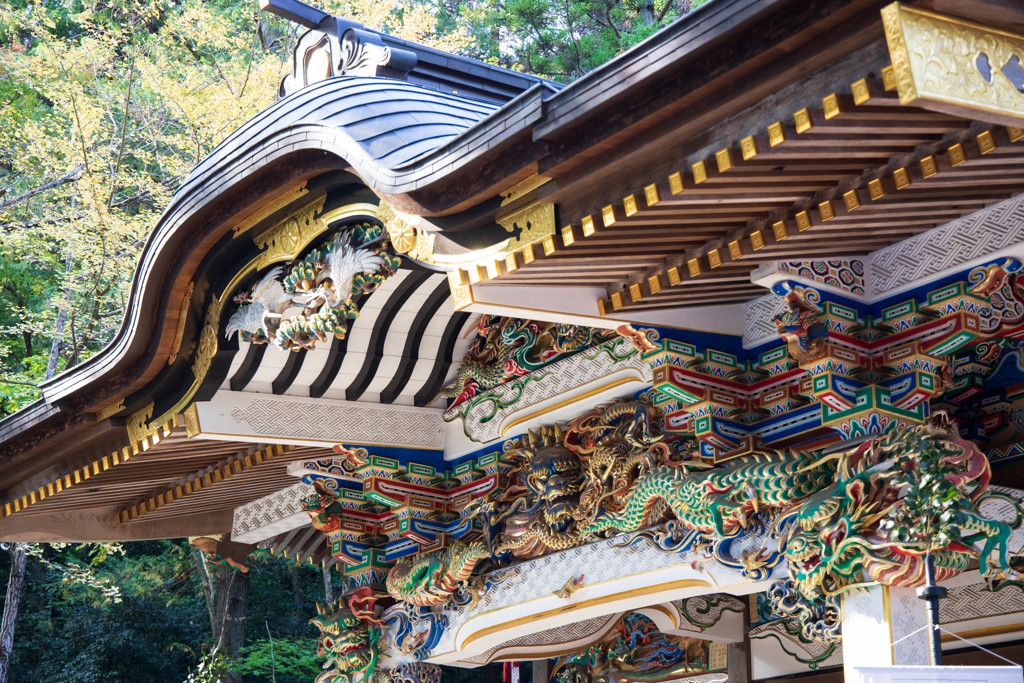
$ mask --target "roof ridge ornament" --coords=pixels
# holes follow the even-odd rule
[[[282,98],[313,83],[340,76],[380,77],[406,80],[410,71],[417,65],[418,57],[413,51],[386,45],[379,34],[366,28],[360,23],[337,17],[295,0],[260,0],[261,8],[310,29],[300,39],[294,50],[292,72],[283,79],[279,91]]]

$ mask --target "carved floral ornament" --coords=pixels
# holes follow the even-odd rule
[[[377,210],[378,219],[384,224],[395,251],[406,255],[415,260],[425,263],[435,264],[434,254],[435,236],[431,233],[421,229],[412,224],[412,217],[403,216],[397,212],[385,202],[381,202]]]
[[[280,95],[284,97],[307,86],[330,78],[343,76],[388,77],[405,80],[409,71],[416,67],[417,57],[413,52],[384,45],[381,36],[375,32],[363,30],[358,23],[337,20],[327,29],[316,28],[309,31],[301,37],[294,51],[293,72],[284,78],[280,87]]]
[[[1024,114],[1024,36],[928,11],[893,3],[881,11],[901,104],[912,104],[953,114],[973,114],[975,118],[1011,126],[1021,126]]]

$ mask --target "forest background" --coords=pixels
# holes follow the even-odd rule
[[[260,11],[255,0],[85,0],[4,0],[0,5],[0,419],[39,397],[38,383],[98,353],[120,326],[135,264],[149,231],[188,172],[222,139],[275,100],[300,28]],[[180,540],[75,546],[12,543],[0,556],[0,576],[10,576],[0,636],[0,683],[48,680],[80,682],[240,680],[253,681],[311,681],[320,667],[315,657],[314,602],[345,591],[343,576],[267,554],[253,556],[245,594],[238,594],[238,572],[209,565],[194,548]],[[567,83],[649,36],[705,0],[323,0],[311,4],[399,37]],[[241,620],[241,635],[224,626],[230,611]]]

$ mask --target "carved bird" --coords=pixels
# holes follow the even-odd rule
[[[237,332],[245,331],[258,336],[260,329],[265,330],[268,337],[273,338],[281,321],[282,313],[303,297],[296,297],[287,293],[278,278],[282,272],[282,267],[278,266],[269,271],[254,288],[249,298],[251,302],[240,307],[230,318],[226,326],[225,336],[229,338]]]
[[[374,273],[384,262],[381,257],[370,250],[351,244],[355,230],[348,230],[336,235],[333,249],[328,258],[328,267],[321,278],[330,278],[332,291],[325,297],[327,305],[334,310],[340,307],[350,298],[355,276],[360,273]]]

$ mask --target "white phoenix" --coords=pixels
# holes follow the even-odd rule
[[[357,247],[351,243],[355,230],[348,230],[336,235],[333,249],[327,259],[327,268],[317,276],[316,282],[328,306],[332,309],[340,308],[351,296],[354,277],[360,273],[374,273],[384,262],[382,257],[367,249]],[[327,292],[324,283],[329,279],[331,283]]]
[[[245,331],[258,336],[261,330],[265,331],[268,338],[273,338],[280,324],[282,315],[288,308],[297,303],[304,303],[307,297],[297,297],[286,292],[278,278],[284,270],[279,265],[269,271],[254,288],[249,298],[252,302],[242,306],[230,317],[226,326],[225,336],[229,338],[237,332]]]
[[[230,318],[226,326],[225,334],[228,339],[237,332],[246,331],[257,337],[262,329],[268,338],[273,339],[282,321],[283,312],[294,305],[317,308],[325,302],[332,310],[343,306],[350,297],[355,276],[360,273],[374,273],[384,262],[382,257],[367,249],[353,246],[352,241],[355,230],[348,230],[337,235],[331,252],[315,278],[316,289],[307,294],[288,294],[278,278],[284,272],[281,266],[275,267],[266,274],[254,288],[249,298],[251,302],[240,307]]]

